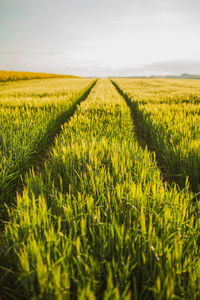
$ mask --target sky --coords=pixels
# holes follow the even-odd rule
[[[161,75],[178,75],[183,73],[200,74],[200,0],[194,0],[0,0],[0,70],[12,70],[46,72],[87,76],[138,76]]]

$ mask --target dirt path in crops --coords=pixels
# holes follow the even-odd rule
[[[111,80],[112,84],[114,85],[116,89],[126,102],[126,103],[130,109],[134,127],[135,132],[136,136],[139,146],[145,149],[146,146],[149,152],[156,154],[155,155],[156,161],[158,166],[161,171],[163,182],[167,182],[170,186],[173,182],[170,176],[167,172],[163,167],[161,160],[159,157],[159,154],[154,150],[152,148],[149,141],[145,131],[144,130],[139,121],[134,111],[133,105],[131,100],[119,87],[115,82]]]
[[[9,289],[4,286],[4,277],[6,272],[12,272],[12,270],[9,271],[7,265],[10,263],[5,261],[4,244],[4,226],[8,221],[8,217],[7,210],[6,206],[15,205],[16,192],[22,191],[24,185],[23,178],[26,173],[33,167],[38,171],[41,171],[44,166],[44,162],[47,158],[50,150],[53,146],[56,138],[60,133],[62,129],[62,125],[69,122],[71,117],[72,117],[77,109],[79,104],[85,100],[86,100],[91,91],[96,84],[97,79],[88,89],[72,106],[69,110],[63,113],[52,123],[50,123],[47,129],[45,142],[42,138],[40,142],[39,141],[38,151],[33,154],[33,156],[29,157],[28,161],[24,161],[24,167],[23,172],[19,172],[16,177],[12,181],[7,183],[7,187],[0,196],[0,207],[1,211],[0,222],[0,259],[0,299],[4,300],[13,299],[13,298],[9,296]],[[7,281],[9,281],[9,277],[8,275]],[[54,127],[52,131],[53,125]]]
[[[0,186],[0,211],[1,209],[0,218],[0,230],[4,226],[3,222],[7,220],[7,210],[4,203],[9,206],[13,204],[17,191],[21,191],[23,184],[23,177],[27,171],[33,167],[37,169],[42,167],[43,163],[46,158],[50,148],[54,145],[55,137],[59,134],[62,129],[62,125],[70,120],[70,119],[74,114],[79,104],[86,99],[97,82],[95,81],[82,96],[66,111],[62,113],[52,122],[50,122],[45,133],[38,142],[37,147],[28,157],[20,162],[20,167],[19,172],[16,172],[16,174],[11,174],[10,178],[6,182]]]

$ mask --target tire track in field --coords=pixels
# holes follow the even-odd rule
[[[8,176],[4,181],[0,183],[0,211],[1,209],[0,217],[0,221],[3,222],[7,219],[7,210],[5,206],[5,203],[9,205],[11,204],[13,199],[15,196],[16,192],[20,190],[23,185],[23,181],[22,179],[25,173],[32,167],[36,166],[39,168],[42,166],[49,148],[54,144],[55,137],[59,134],[62,129],[62,125],[67,122],[68,122],[75,112],[79,104],[86,99],[95,85],[97,81],[96,79],[93,83],[80,98],[78,98],[76,102],[66,111],[61,113],[55,120],[49,122],[45,133],[42,137],[37,144],[37,149],[33,149],[32,153],[30,153],[26,159],[22,158],[18,163],[19,170],[17,170]],[[1,224],[0,222],[0,227],[2,227]]]
[[[161,158],[159,157],[159,153],[152,149],[151,144],[145,131],[141,125],[140,125],[139,121],[135,112],[138,109],[134,108],[137,106],[138,108],[138,104],[135,102],[133,103],[126,93],[125,94],[121,88],[112,80],[110,78],[110,80],[116,89],[122,97],[123,97],[131,111],[132,121],[133,119],[134,128],[138,143],[143,149],[146,147],[147,147],[148,151],[149,151],[155,154],[155,156],[157,163],[158,167],[160,168],[163,179],[163,181],[169,183],[167,184],[172,185],[174,182],[171,177],[169,173],[163,167]]]
[[[45,141],[41,138],[39,150],[37,153],[33,153],[29,158],[29,162],[25,162],[26,166],[23,171],[16,174],[16,177],[7,182],[7,184],[3,195],[1,189],[0,185],[0,211],[1,209],[0,218],[0,278],[0,300],[14,299],[12,298],[8,298],[7,294],[4,298],[4,288],[2,280],[4,274],[7,270],[3,268],[1,269],[4,258],[5,253],[4,252],[4,224],[6,224],[8,220],[7,208],[12,202],[15,198],[16,192],[21,190],[23,187],[23,177],[28,170],[32,167],[37,167],[38,171],[42,169],[44,160],[45,160],[48,154],[49,149],[54,145],[55,137],[61,132],[63,124],[69,122],[70,119],[74,114],[77,109],[78,105],[85,100],[86,100],[91,91],[96,84],[97,80],[95,80],[85,93],[73,104],[69,110],[64,112],[57,118],[53,121],[54,127],[55,125],[55,129],[52,133],[52,122],[50,122],[45,135],[43,135],[46,137]],[[10,187],[12,183],[12,188]]]

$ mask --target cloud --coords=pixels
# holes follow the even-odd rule
[[[188,73],[193,74],[200,75],[200,60],[197,61],[193,60],[187,60],[173,61],[174,60],[171,61],[157,62],[150,65],[149,68],[152,72],[153,73],[161,74],[165,75],[169,74],[171,75],[175,75],[184,73]]]
[[[20,4],[27,3],[29,1],[29,3],[34,0],[5,0],[1,0],[4,5],[8,5],[11,6]]]
[[[0,37],[1,43],[0,50],[0,68],[13,69],[39,70],[49,72],[67,72],[71,70],[90,73],[106,74],[110,72],[124,74],[142,74],[160,72],[197,72],[196,62],[200,57],[198,52],[200,48],[199,30],[200,22],[199,14],[200,0],[142,0],[138,1],[130,0],[103,0],[99,1],[89,0],[76,0],[72,1],[60,0],[0,0]],[[9,3],[17,6],[7,5]]]
[[[169,61],[154,62],[153,64],[135,65],[134,67],[128,68],[121,68],[114,70],[113,75],[118,76],[119,73],[120,75],[121,76],[149,76],[153,75],[157,76],[162,75],[160,76],[175,75],[180,75],[184,73],[187,73],[195,75],[200,75],[200,60],[173,60]]]
[[[183,73],[200,74],[200,60],[172,60],[156,62],[156,61],[150,64],[142,64],[136,63],[129,67],[125,67],[113,64],[107,64],[100,63],[86,59],[77,59],[76,55],[72,55],[73,53],[61,51],[5,51],[0,51],[0,70],[14,70],[44,72],[79,75],[82,76],[139,76],[162,75],[179,75]]]

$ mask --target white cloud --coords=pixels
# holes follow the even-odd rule
[[[200,20],[199,16],[200,0],[142,0],[138,1],[130,0],[103,0],[99,1],[89,0],[75,0],[71,1],[65,0],[0,0],[0,24],[1,30],[0,34],[1,46],[0,50],[8,50],[0,53],[0,68],[34,70],[62,72],[77,69],[77,72],[94,72],[95,68],[97,72],[107,72],[115,70],[135,70],[139,72],[147,72],[139,66],[144,65],[151,71],[149,66],[159,61],[182,61],[199,60],[200,41],[199,36]]]

